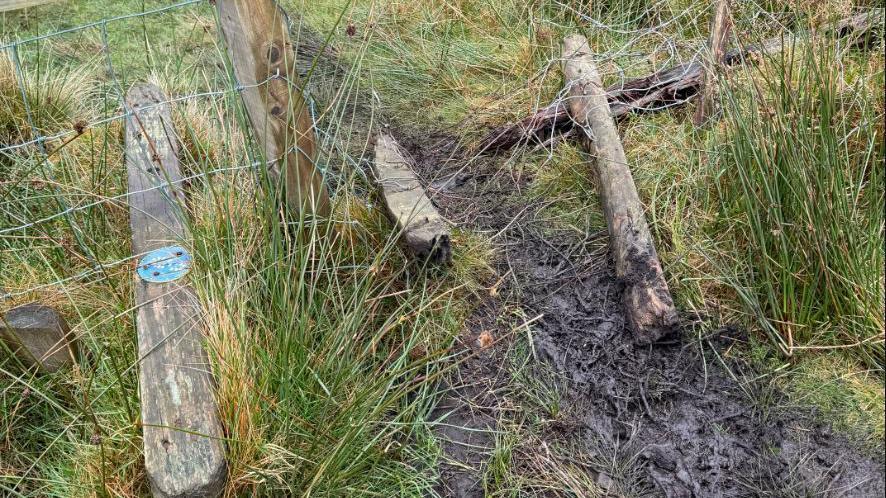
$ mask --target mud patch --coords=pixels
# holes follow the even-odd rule
[[[855,448],[846,438],[815,422],[808,408],[788,406],[787,398],[764,383],[741,380],[758,377],[738,360],[722,360],[729,348],[740,347],[744,341],[739,331],[724,328],[705,335],[691,326],[647,346],[636,344],[627,330],[622,306],[623,284],[616,278],[605,245],[605,232],[579,238],[572,231],[561,231],[538,217],[539,207],[519,202],[519,192],[529,180],[524,176],[517,179],[490,159],[465,160],[452,137],[400,135],[399,139],[416,158],[420,173],[447,217],[454,222],[496,236],[499,275],[509,275],[502,300],[517,300],[529,316],[543,315],[533,326],[535,351],[567,380],[564,392],[564,413],[549,433],[551,438],[574,443],[585,456],[618,452],[616,460],[630,463],[630,472],[598,465],[599,481],[619,494],[650,494],[677,497],[710,496],[884,496],[884,457]],[[483,362],[468,360],[459,367],[460,378],[472,378],[472,383],[455,387],[437,412],[452,411],[441,434],[445,451],[453,461],[444,468],[442,492],[449,496],[482,496],[479,473],[490,444],[488,433],[497,418],[495,388],[507,375],[492,355]],[[490,306],[484,304],[462,337],[465,348],[493,320]]]

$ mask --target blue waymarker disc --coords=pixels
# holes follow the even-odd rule
[[[175,245],[161,248],[152,251],[146,254],[140,261],[137,269],[137,273],[141,279],[147,282],[158,283],[162,283],[171,282],[179,279],[188,273],[191,267],[192,260],[190,255],[187,250],[180,246]]]

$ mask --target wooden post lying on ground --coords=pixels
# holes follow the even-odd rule
[[[657,71],[649,75],[614,84],[605,90],[613,117],[619,117],[635,112],[651,112],[668,109],[687,103],[696,96],[705,74],[704,66],[699,62],[688,62]],[[507,149],[530,140],[546,137],[559,130],[565,132],[572,128],[573,121],[563,103],[557,101],[519,121],[505,124],[490,131],[475,149],[483,154]],[[837,37],[850,40],[849,45],[863,44],[875,36],[882,36],[884,9],[874,9],[841,20],[820,30],[833,33]],[[722,58],[724,66],[733,66],[755,58],[776,53],[795,42],[796,36],[772,38],[758,45],[751,45],[726,52]]]
[[[563,41],[564,70],[569,92],[568,109],[573,121],[584,131],[591,154],[595,157],[599,191],[608,227],[611,248],[617,276],[625,286],[623,296],[628,326],[635,334],[639,342],[651,342],[676,328],[678,319],[646,221],[643,206],[640,201],[597,69],[593,62],[587,40],[581,35],[571,35]]]
[[[54,372],[75,362],[77,357],[77,344],[64,318],[53,309],[35,302],[11,309],[0,320],[0,337],[24,365],[38,365],[41,371]]]
[[[727,41],[731,27],[729,0],[716,0],[715,9],[711,22],[709,44],[710,56],[699,91],[700,97],[692,120],[697,127],[706,123],[710,117],[718,112],[718,107],[716,99],[716,93],[717,75],[722,65]]]
[[[223,434],[214,393],[214,384],[202,342],[199,305],[193,292],[181,280],[165,283],[148,282],[136,276],[135,297],[139,360],[139,385],[146,471],[155,497],[216,496],[222,491],[226,475]],[[154,85],[138,85],[131,88],[126,98],[133,113],[126,121],[125,150],[130,195],[129,200],[133,254],[139,254],[180,242],[189,236],[183,219],[184,196],[180,188],[181,175],[177,154],[179,149],[172,123],[169,104],[159,104],[168,100]]]
[[[0,12],[12,11],[40,5],[57,1],[59,0],[0,0]]]
[[[381,131],[376,138],[374,153],[374,174],[389,216],[401,234],[402,239],[411,252],[418,258],[424,260],[428,258],[435,263],[449,263],[451,259],[450,234],[449,227],[425,193],[424,189],[414,173],[411,161],[391,135]]]
[[[251,124],[259,143],[263,144],[271,178],[277,182],[285,174],[287,202],[292,208],[323,216],[330,214],[330,200],[321,172],[315,167],[316,147],[312,119],[303,97],[296,68],[296,53],[291,42],[283,13],[272,0],[216,0],[221,26],[237,83],[242,87],[242,96]]]

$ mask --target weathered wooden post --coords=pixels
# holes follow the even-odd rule
[[[635,334],[640,342],[651,342],[677,327],[678,318],[647,224],[645,216],[610,109],[608,100],[586,39],[579,35],[572,35],[563,40],[564,71],[569,92],[568,109],[571,117],[584,133],[587,145],[595,160],[598,177],[598,188],[607,222],[611,248],[617,276],[625,286],[623,296],[628,326]]]
[[[126,121],[125,150],[130,195],[129,200],[133,254],[148,254],[140,261],[135,286],[136,321],[139,357],[139,387],[146,468],[154,497],[206,497],[219,495],[223,488],[226,474],[222,426],[219,421],[213,381],[202,341],[199,304],[190,288],[178,279],[186,272],[189,262],[187,250],[178,244],[189,237],[183,218],[184,195],[180,188],[181,175],[177,155],[179,148],[167,100],[158,88],[152,85],[136,85],[128,91],[127,100],[133,114]]]
[[[716,89],[717,75],[722,66],[731,25],[729,0],[716,0],[711,23],[709,45],[709,63],[705,69],[705,75],[699,91],[700,97],[692,120],[697,127],[706,123],[708,119],[717,113]]]
[[[216,0],[221,28],[233,67],[234,76],[242,89],[241,93],[252,127],[259,142],[264,146],[269,174],[273,180],[285,179],[287,202],[292,208],[327,217],[330,212],[330,201],[321,173],[315,165],[316,143],[312,120],[303,96],[296,68],[296,53],[290,40],[284,14],[272,0]]]
[[[413,171],[411,162],[391,135],[381,132],[376,136],[374,166],[375,180],[379,186],[381,198],[385,204],[388,215],[399,231],[403,242],[413,255],[422,260],[429,259],[436,263],[447,263],[451,262],[450,232],[449,227],[425,193],[424,189]]]
[[[40,5],[57,1],[59,0],[0,0],[0,12],[12,11]]]
[[[75,362],[77,358],[77,343],[63,317],[52,308],[38,303],[31,303],[9,310],[0,320],[0,337],[24,365],[38,365],[41,371],[54,372]]]

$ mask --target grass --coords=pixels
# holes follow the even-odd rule
[[[349,155],[348,125],[337,125],[333,135],[344,147],[326,151],[321,160],[336,171],[337,194],[334,221],[324,224],[283,216],[276,210],[275,191],[260,188],[249,171],[230,167],[250,162],[249,148],[234,98],[227,94],[182,103],[173,114],[183,142],[183,168],[190,177],[188,210],[196,267],[190,278],[202,304],[209,355],[219,383],[218,394],[229,447],[229,494],[268,494],[306,492],[319,496],[368,495],[425,495],[433,484],[436,454],[430,435],[428,418],[453,337],[471,307],[465,299],[488,274],[489,247],[479,235],[456,231],[455,264],[447,276],[408,262],[379,211],[353,192],[367,192],[365,181],[351,166],[361,158]],[[114,198],[125,191],[119,122],[91,127],[66,144],[67,136],[48,142],[48,149],[62,148],[46,162],[31,150],[4,156],[3,226],[3,267],[23,270],[4,273],[2,285],[14,295],[4,307],[36,299],[57,306],[73,322],[84,353],[80,370],[40,376],[4,354],[1,361],[3,418],[0,481],[4,494],[39,496],[144,495],[148,490],[141,455],[128,252],[128,224],[124,202]],[[67,132],[76,120],[116,112],[116,90],[139,78],[157,81],[169,95],[198,92],[224,81],[225,75],[200,56],[218,54],[213,37],[202,34],[208,19],[162,17],[143,32],[155,59],[137,59],[124,55],[141,41],[120,39],[124,27],[108,26],[109,56],[120,78],[102,71],[105,59],[89,57],[65,59],[69,46],[57,40],[21,49],[27,67],[22,87],[10,67],[3,74],[4,122],[11,135],[3,141],[14,144],[30,137],[20,132],[28,119],[19,94],[23,88],[32,107],[54,112],[36,120],[43,135]],[[36,224],[33,229],[13,229],[24,222],[43,219],[60,210],[47,199],[78,208],[98,199],[97,206]],[[200,34],[175,47],[171,33],[192,22]],[[323,126],[335,126],[343,117],[335,112],[326,114]],[[83,68],[75,75],[53,71],[56,66]],[[46,173],[40,186],[32,179],[35,168]],[[95,261],[111,262],[97,272],[91,270]],[[346,232],[354,246],[332,233]],[[63,285],[40,286],[61,279]]]
[[[837,65],[838,53],[832,48],[814,43],[771,61],[757,75],[752,86],[733,85],[726,99],[728,127],[723,149],[731,178],[721,178],[721,217],[736,220],[735,235],[746,273],[740,276],[746,307],[758,311],[763,329],[785,354],[809,348],[849,348],[870,366],[883,368],[884,292],[882,270],[884,266],[884,192],[882,115],[882,69],[878,75],[852,74],[858,68]]]
[[[448,355],[448,343],[467,308],[458,305],[462,290],[450,279],[441,280],[407,264],[390,239],[362,230],[364,226],[382,225],[378,220],[348,217],[342,209],[342,223],[353,223],[352,235],[361,243],[349,246],[320,230],[301,235],[299,224],[288,225],[260,220],[273,220],[273,203],[266,203],[266,209],[194,232],[199,245],[195,249],[203,275],[196,277],[198,293],[208,308],[209,342],[220,378],[219,393],[224,418],[231,434],[232,487],[236,490],[261,489],[265,492],[309,493],[324,496],[348,495],[398,489],[405,495],[420,495],[432,485],[425,460],[433,457],[407,448],[431,410],[434,380],[440,377],[440,360]],[[217,243],[230,240],[230,247]]]
[[[324,36],[329,32],[345,74],[335,85],[318,77],[309,84],[321,107],[329,103],[319,125],[327,142],[321,160],[331,170],[337,193],[332,224],[282,216],[271,193],[246,169],[228,170],[253,160],[237,101],[229,93],[177,102],[173,115],[183,143],[183,169],[191,175],[189,209],[196,268],[189,278],[200,299],[230,455],[229,494],[278,494],[420,496],[433,493],[441,450],[430,420],[437,384],[451,365],[449,345],[471,309],[471,294],[483,287],[494,249],[483,234],[457,230],[455,266],[446,273],[408,263],[354,166],[364,160],[366,121],[345,111],[359,99],[403,129],[442,131],[471,146],[489,126],[520,117],[556,98],[562,86],[558,57],[561,36],[576,30],[589,35],[608,83],[689,59],[706,37],[708,3],[695,0],[639,1],[376,2],[359,0],[286,1],[284,5]],[[736,322],[750,328],[756,337],[741,354],[758,360],[794,405],[814,405],[825,420],[878,446],[883,442],[883,50],[854,51],[821,39],[784,57],[734,72],[720,85],[725,117],[709,130],[691,127],[691,108],[629,118],[619,126],[675,300],[710,326]],[[56,375],[36,375],[0,351],[0,494],[35,496],[138,496],[148,492],[141,459],[128,241],[120,123],[112,121],[76,133],[76,122],[100,120],[119,112],[118,91],[139,80],[154,80],[173,96],[227,87],[211,6],[202,4],[179,11],[131,19],[20,46],[25,95],[41,134],[68,133],[47,145],[56,152],[47,163],[33,147],[0,154],[0,231],[49,216],[68,206],[96,205],[0,237],[0,288],[13,294],[3,308],[36,300],[59,307],[74,327],[86,354],[79,368]],[[590,469],[603,469],[623,494],[648,492],[632,486],[639,448],[605,446],[600,455],[578,455],[565,443],[537,452],[544,431],[563,414],[554,376],[534,369],[529,346],[518,340],[511,352],[509,401],[528,415],[505,418],[483,476],[488,495],[501,497],[541,492],[595,496]],[[524,200],[547,203],[541,214],[553,229],[595,235],[605,231],[585,155],[578,146],[562,143],[544,150],[516,151],[496,164],[528,179]],[[63,16],[49,6],[4,16],[0,30],[9,41],[171,3],[130,0],[107,3],[73,1]],[[32,136],[12,62],[0,57],[0,144],[22,142]],[[794,3],[768,1],[764,7],[741,4],[736,13],[737,36],[750,40],[782,32],[784,21],[809,9]],[[341,228],[360,244],[344,244],[333,235]],[[827,4],[846,12],[846,1]]]

